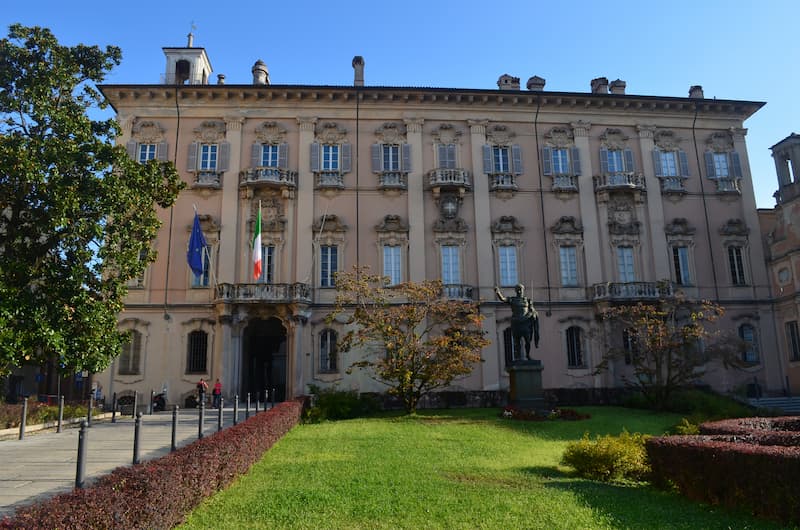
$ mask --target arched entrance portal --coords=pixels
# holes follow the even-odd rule
[[[245,329],[243,345],[243,356],[242,387],[244,395],[249,392],[253,401],[257,395],[263,400],[263,393],[266,388],[271,394],[275,390],[274,401],[284,401],[286,397],[287,365],[287,352],[286,329],[278,318],[270,318],[266,320],[252,320]],[[274,397],[270,394],[270,400]]]

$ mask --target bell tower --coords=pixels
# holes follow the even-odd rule
[[[204,48],[193,47],[193,35],[190,31],[186,47],[162,47],[166,60],[166,68],[163,83],[173,85],[192,84],[190,85],[208,84],[212,68]]]

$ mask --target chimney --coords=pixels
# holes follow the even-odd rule
[[[609,87],[610,93],[614,94],[623,95],[625,94],[626,82],[620,79],[616,79],[610,83]]]
[[[187,44],[187,48],[192,48],[193,46],[193,33],[190,32],[187,36],[188,41]]]
[[[529,78],[526,85],[526,88],[531,91],[542,91],[546,83],[545,79],[538,76],[534,76]]]
[[[603,77],[599,77],[591,80],[591,92],[594,94],[604,94],[608,93],[608,82],[607,78]]]
[[[217,84],[220,85],[224,85],[226,76],[223,74],[218,74],[217,77]]]
[[[689,92],[689,98],[700,99],[704,99],[704,95],[703,91],[702,86],[698,85],[695,85],[690,87]]]
[[[354,86],[364,86],[364,70],[365,62],[362,56],[354,56],[352,61],[352,65],[354,69]]]
[[[252,68],[253,80],[253,85],[270,85],[269,75],[267,67],[263,61],[258,59]]]
[[[499,77],[497,83],[499,90],[520,90],[520,78],[511,76],[508,74],[504,74]]]

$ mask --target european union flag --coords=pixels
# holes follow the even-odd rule
[[[198,214],[195,211],[195,216],[187,253],[187,259],[189,266],[195,275],[201,276],[204,272],[203,255],[206,251],[207,244],[200,226]]]

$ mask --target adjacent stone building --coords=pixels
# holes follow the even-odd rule
[[[162,228],[154,244],[160,258],[132,285],[119,326],[132,331],[131,342],[106,372],[97,376],[107,395],[165,390],[169,402],[183,404],[199,378],[222,381],[225,398],[274,389],[278,400],[306,393],[310,384],[375,391],[383,389],[363,373],[346,374],[349,364],[370,352],[336,352],[336,340],[345,330],[345,323],[324,323],[334,299],[333,274],[361,263],[389,277],[392,283],[441,278],[445,296],[478,300],[492,344],[483,351],[484,361],[454,390],[494,391],[508,389],[507,365],[517,356],[510,339],[510,308],[495,300],[494,285],[509,293],[521,282],[539,310],[542,341],[534,356],[542,360],[544,388],[603,388],[619,386],[629,367],[621,362],[604,375],[592,375],[605,344],[624,341],[596,320],[598,310],[608,303],[646,301],[678,291],[721,302],[727,309],[722,326],[736,330],[748,343],[745,371],[713,370],[701,381],[723,392],[739,391],[756,381],[764,391],[783,392],[787,381],[776,338],[771,295],[743,125],[764,103],[704,98],[701,86],[691,87],[688,98],[630,95],[623,80],[592,79],[590,92],[551,92],[537,75],[521,91],[519,78],[502,75],[496,89],[428,88],[369,86],[363,57],[353,58],[353,86],[271,84],[267,66],[259,59],[252,68],[253,84],[231,86],[222,75],[211,85],[212,67],[204,49],[192,46],[167,48],[164,84],[105,85],[100,88],[116,110],[131,157],[142,161],[154,158],[173,160],[188,186],[172,209],[161,212]],[[185,256],[196,209],[208,246],[202,275],[191,272]],[[254,279],[251,247],[260,210],[263,272]]]

